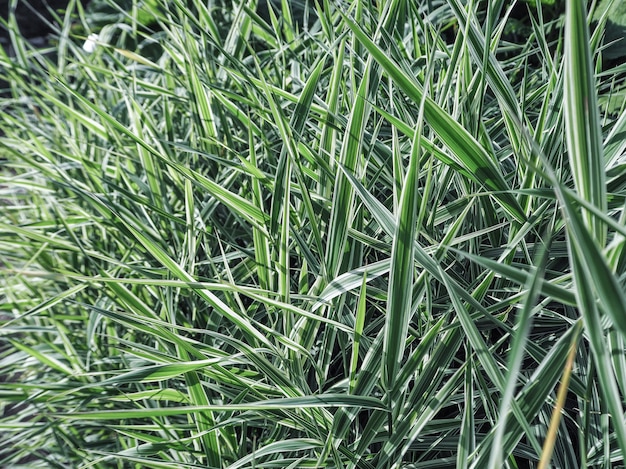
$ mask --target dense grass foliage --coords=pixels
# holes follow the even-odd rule
[[[1,101],[0,326],[0,467],[299,468],[488,468],[549,467],[624,467],[626,424],[623,416],[626,387],[625,203],[624,68],[602,60],[604,17],[578,0],[568,0],[564,14],[547,20],[540,8],[528,5],[527,36],[509,35],[509,15],[516,4],[457,0],[321,2],[317,7],[287,2],[265,10],[254,1],[150,1],[102,18],[71,2],[51,50],[35,50],[13,33],[15,57],[0,56],[0,78],[11,84]],[[81,49],[86,36],[100,34],[93,54]],[[602,20],[590,28],[592,14]]]

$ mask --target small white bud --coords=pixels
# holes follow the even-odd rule
[[[98,35],[94,33],[93,33],[88,36],[88,37],[83,46],[83,48],[87,53],[91,53],[95,51],[95,49],[97,46],[97,42],[99,39]]]

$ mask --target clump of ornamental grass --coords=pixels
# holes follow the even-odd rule
[[[13,32],[15,57],[0,56],[1,75],[11,87],[1,100],[0,326],[0,467],[55,467],[472,468],[563,467],[605,467],[623,464],[626,444],[623,404],[626,389],[624,263],[624,162],[626,115],[623,108],[624,69],[602,65],[603,20],[590,30],[584,3],[570,0],[562,17],[547,18],[538,5],[528,7],[528,36],[506,36],[510,10],[501,2],[324,2],[299,5],[286,1],[263,9],[254,0],[212,3],[174,0],[137,4],[104,26],[71,2],[49,50],[36,50]]]

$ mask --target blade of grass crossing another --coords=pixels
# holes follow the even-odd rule
[[[267,337],[254,327],[250,321],[230,308],[214,294],[207,290],[197,290],[198,294],[219,313],[224,315],[235,324],[252,339],[256,339],[260,342],[272,347],[270,342]],[[120,220],[149,253],[174,275],[179,279],[188,282],[193,282],[197,280],[182,268],[164,251],[135,227],[127,223],[120,216]]]
[[[337,132],[335,128],[335,117],[340,101],[339,97],[341,88],[343,67],[346,44],[345,37],[338,45],[337,49],[333,58],[333,66],[328,87],[328,92],[326,102],[328,109],[327,118],[322,120],[321,124],[320,147],[322,157],[329,155],[335,155],[337,143]],[[319,183],[320,194],[329,198],[335,188],[331,186],[330,181],[325,172],[321,172]],[[331,169],[335,166],[335,159],[330,157],[328,164]]]
[[[603,332],[602,322],[597,308],[592,290],[585,277],[583,264],[585,260],[581,259],[572,252],[572,261],[574,269],[574,274],[577,285],[576,289],[583,315],[583,320],[593,355],[598,379],[600,383],[599,387],[610,415],[618,446],[623,458],[626,458],[626,426],[623,416],[623,402],[620,396],[619,388],[612,372],[612,363],[606,345],[606,337]]]
[[[534,273],[530,278],[526,299],[523,303],[523,307],[519,315],[517,331],[513,339],[513,343],[509,352],[505,388],[500,402],[498,423],[491,452],[489,469],[500,469],[503,465],[504,460],[503,447],[503,441],[506,428],[506,423],[512,401],[515,397],[515,392],[518,385],[518,377],[525,354],[525,350],[532,322],[532,313],[538,297],[541,292],[541,287],[548,248],[544,246],[540,253],[540,259]],[[544,239],[551,239],[547,235]]]
[[[519,222],[523,222],[526,217],[501,173],[485,150],[454,118],[447,113],[422,91],[413,78],[408,75],[378,46],[370,39],[360,26],[342,14],[344,19],[359,41],[364,45],[371,55],[402,90],[416,103],[424,101],[424,116],[429,125],[451,151],[458,164],[478,177],[484,187],[496,192],[493,196],[499,201],[503,209]]]
[[[354,213],[354,190],[342,172],[338,171],[336,175],[332,204],[330,224],[328,230],[328,240],[325,257],[329,281],[335,278],[340,274],[347,238],[348,228]],[[367,103],[366,96],[368,90],[372,89],[370,81],[375,79],[372,72],[372,61],[368,59],[363,77],[356,94],[356,100],[351,111],[348,124],[341,149],[340,158],[340,164],[355,174],[359,168],[359,157],[363,143],[363,136],[370,107]]]
[[[258,275],[261,290],[274,291],[275,278],[273,270],[271,267],[271,254],[270,241],[267,235],[257,226],[253,226],[253,241],[257,275]],[[262,188],[260,178],[252,176],[252,188],[253,204],[258,208],[259,212],[264,213]],[[250,126],[248,131],[249,145],[249,153],[250,163],[256,167],[258,163],[256,154],[254,136],[254,129]]]
[[[283,142],[283,148],[281,152],[276,175],[274,188],[275,192],[272,200],[270,233],[278,238],[278,262],[276,266],[278,270],[278,291],[284,301],[289,303],[290,286],[289,288],[290,261],[289,236],[290,232],[291,184],[292,163],[297,157],[297,150],[293,141],[292,134],[284,116],[265,80],[260,65],[256,63],[257,69],[269,106]],[[286,314],[285,319],[285,331],[291,330],[291,318]]]
[[[357,308],[355,326],[354,330],[353,345],[350,368],[349,393],[353,395],[356,384],[357,367],[359,356],[359,351],[365,319],[366,309],[367,277],[367,273],[364,273],[361,286]]]
[[[243,197],[228,190],[209,178],[175,161],[170,159],[130,130],[105,110],[92,103],[85,97],[71,89],[65,83],[59,82],[57,83],[87,109],[99,116],[105,126],[95,123],[100,127],[105,129],[105,136],[108,132],[113,135],[121,134],[129,138],[163,163],[201,187],[226,206],[253,224],[263,228],[266,220],[265,214]],[[82,113],[72,110],[78,116],[82,116]]]
[[[300,140],[309,116],[312,104],[320,77],[327,57],[321,57],[318,62],[306,83],[299,100],[290,123],[292,128],[292,132],[296,139],[296,142]],[[296,158],[294,162],[296,167],[295,175],[298,181],[306,214],[309,220],[316,220],[316,215],[313,206],[310,193],[301,163],[301,158]],[[322,238],[319,227],[317,223],[311,223],[310,226],[318,252],[323,252]]]
[[[623,407],[611,360],[606,347],[607,340],[599,313],[597,299],[603,312],[612,318],[613,324],[622,335],[626,337],[626,296],[620,287],[619,282],[606,263],[602,252],[572,206],[567,196],[561,193],[563,209],[568,220],[568,249],[573,269],[576,294],[595,361],[603,395],[610,414],[618,445],[624,457],[626,457],[626,423],[623,418]]]
[[[570,249],[570,258],[572,262],[577,261],[580,265],[578,272],[579,277],[574,276],[575,280],[578,303],[580,305],[579,285],[584,283],[589,287],[593,286],[602,311],[612,319],[613,325],[626,338],[626,295],[620,285],[620,280],[612,271],[601,249],[592,237],[591,228],[586,228],[581,216],[573,207],[571,196],[559,188],[557,192],[561,201],[563,211],[568,222],[567,226],[568,238],[568,249]]]
[[[162,191],[163,183],[160,179],[160,169],[156,164],[154,156],[148,151],[141,144],[137,143],[136,148],[150,188],[150,198],[153,204],[159,208],[163,208],[163,196]],[[128,112],[132,127],[137,136],[137,140],[143,142],[147,141],[146,137],[143,130],[144,126],[143,121],[147,119],[139,104],[134,100],[127,98],[126,100]]]
[[[217,404],[206,406],[189,406],[154,408],[119,409],[113,410],[97,410],[81,412],[59,413],[52,415],[61,419],[94,420],[109,420],[196,414],[203,411],[226,412],[272,410],[278,411],[287,410],[354,407],[367,409],[384,411],[385,407],[378,399],[366,396],[351,396],[343,394],[321,394],[315,395],[287,398],[270,399],[266,400],[235,404]]]
[[[551,420],[549,429],[545,441],[538,469],[548,469],[556,440],[559,424],[561,420],[561,413],[565,405],[572,369],[575,361],[579,335],[574,335],[572,338],[570,352],[564,369],[562,378],[557,395],[557,400]],[[576,327],[580,330],[583,324],[579,322]]]
[[[449,278],[445,276],[443,270],[440,275],[450,294],[450,298],[460,324],[470,344],[476,355],[478,361],[498,391],[503,395],[505,394],[506,384],[506,380],[495,359],[493,351],[487,346],[479,329],[469,313],[469,309],[461,300],[457,292],[455,292]],[[510,400],[510,406],[511,410],[516,419],[516,421],[524,431],[531,445],[532,445],[538,453],[542,448],[534,435],[530,426],[530,419],[527,419],[519,405],[515,400]],[[473,294],[479,293],[480,287]]]
[[[555,386],[562,374],[569,352],[573,336],[580,336],[580,327],[575,325],[557,341],[533,374],[528,380],[521,391],[516,396],[514,401],[521,410],[528,421],[535,419],[538,413],[552,394]],[[507,429],[503,441],[503,453],[509,455],[522,438],[526,438],[532,430],[522,427],[517,419],[508,418]],[[475,457],[470,468],[475,469],[483,469],[487,467],[496,429],[494,427],[479,444],[471,457]],[[540,446],[536,453],[538,454],[542,451]]]
[[[403,459],[405,454],[409,451],[411,446],[418,437],[428,423],[432,422],[435,417],[443,408],[444,403],[449,402],[451,398],[459,389],[462,385],[465,372],[464,365],[448,378],[443,386],[434,393],[428,396],[428,400],[423,409],[412,409],[408,417],[398,425],[399,431],[391,434],[389,439],[383,446],[378,467],[389,467],[393,469],[400,469],[405,467]]]
[[[185,379],[191,404],[200,407],[204,407],[208,409],[204,411],[199,411],[197,415],[188,415],[188,421],[190,425],[195,424],[196,429],[200,439],[209,466],[217,467],[221,464],[220,447],[217,430],[210,431],[215,425],[215,420],[213,414],[208,408],[210,402],[203,385],[195,371],[185,372]],[[181,359],[185,360],[189,358],[186,351],[180,348]]]

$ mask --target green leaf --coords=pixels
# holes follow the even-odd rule
[[[526,217],[501,173],[485,150],[453,117],[448,114],[430,98],[423,95],[423,91],[416,81],[405,72],[378,46],[368,37],[361,27],[348,18],[344,16],[345,21],[358,39],[393,80],[399,88],[403,90],[412,101],[417,104],[424,100],[424,113],[427,124],[432,128],[451,151],[451,155],[457,164],[476,176],[486,188],[495,192],[494,197],[501,203],[503,208],[515,219],[520,222],[524,221]]]

